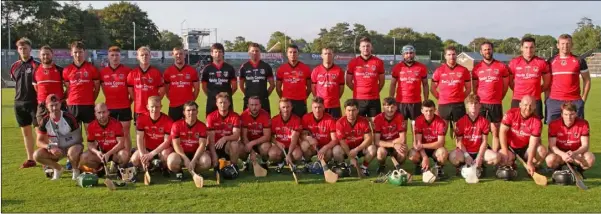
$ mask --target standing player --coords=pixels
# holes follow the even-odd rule
[[[567,163],[572,164],[577,164],[576,168],[582,175],[584,170],[587,170],[591,168],[595,161],[595,157],[589,148],[590,133],[590,129],[588,121],[577,117],[577,108],[575,104],[567,102],[561,106],[562,112],[561,118],[553,121],[549,125],[549,148],[550,152],[546,159],[547,166],[550,168],[557,169],[561,166]]]
[[[422,114],[416,120],[415,124],[416,142],[411,150],[409,154],[409,159],[416,165],[414,174],[420,174],[425,171],[430,169],[428,158],[432,158],[435,163],[435,168],[437,168],[437,177],[443,177],[444,174],[442,169],[448,157],[448,152],[444,145],[445,143],[445,137],[447,129],[445,121],[439,116],[435,114],[436,110],[436,104],[431,100],[427,100],[422,103]]]
[[[561,105],[565,102],[570,102],[575,104],[576,106],[578,117],[584,118],[584,105],[588,97],[591,86],[591,79],[587,64],[584,58],[580,58],[572,54],[571,50],[572,46],[572,37],[568,34],[561,34],[558,39],[557,47],[559,50],[559,54],[550,59],[549,62],[552,78],[550,89],[549,97],[546,101],[546,122],[549,123],[561,116]],[[581,95],[580,86],[580,75],[582,77],[583,85],[583,90]]]
[[[385,82],[385,73],[383,61],[372,54],[372,45],[371,40],[367,37],[360,38],[360,44],[361,56],[351,59],[348,64],[346,76],[346,84],[353,92],[353,97],[359,104],[358,108],[360,116],[368,117],[373,123],[373,117],[382,112],[379,93],[383,87]]]
[[[111,117],[116,119],[120,122],[123,129],[123,135],[125,148],[127,151],[131,151],[131,146],[130,127],[132,118],[131,105],[133,98],[128,91],[127,78],[131,70],[132,69],[122,64],[121,63],[120,47],[115,46],[109,47],[108,54],[109,62],[108,66],[102,69],[100,75],[102,90],[106,100],[106,105],[110,113]]]
[[[312,156],[317,155],[318,159],[327,162],[332,158],[332,150],[338,143],[336,135],[336,121],[332,116],[325,112],[324,99],[320,97],[314,97],[312,101],[312,112],[305,114],[302,119],[303,133],[301,137],[303,140],[300,145],[304,155],[305,160],[310,161]],[[304,169],[308,169],[307,164]]]
[[[198,97],[199,91],[199,81],[198,74],[194,68],[185,63],[185,56],[184,50],[180,47],[175,47],[172,51],[172,55],[175,61],[175,63],[167,68],[164,73],[165,91],[169,100],[169,110],[168,114],[172,119],[173,121],[177,121],[183,118],[183,105],[188,101],[194,101]]]
[[[547,151],[541,143],[540,138],[542,127],[542,123],[540,119],[536,117],[532,117],[535,110],[534,97],[527,95],[522,98],[519,108],[510,109],[504,116],[500,130],[500,146],[501,148],[499,152],[502,160],[502,164],[508,166],[512,165],[514,170],[516,168],[514,162],[517,154],[523,158],[528,161],[525,167],[531,176],[535,171],[535,167],[543,162],[547,154]],[[509,152],[509,147],[512,148],[513,152]]]
[[[211,168],[211,157],[207,149],[207,129],[205,124],[197,119],[198,113],[198,105],[193,101],[188,101],[183,106],[183,110],[184,118],[174,123],[171,130],[171,135],[174,152],[169,155],[167,162],[167,166],[171,172],[176,172],[176,177],[181,180],[183,176],[181,169],[183,164],[188,170],[193,170],[196,174],[203,170],[207,170]]]
[[[279,97],[289,99],[293,106],[292,113],[301,118],[307,113],[307,107],[306,100],[311,92],[311,72],[310,67],[298,60],[299,55],[298,52],[298,46],[294,45],[289,45],[287,51],[288,63],[280,66],[276,73],[276,91]]]
[[[358,166],[358,158],[363,157],[363,164],[360,166],[363,174],[369,177],[369,171],[368,169],[369,163],[376,155],[377,147],[371,143],[373,143],[372,131],[370,127],[369,120],[359,114],[358,108],[359,104],[355,99],[350,99],[344,102],[345,110],[345,116],[339,119],[336,124],[336,135],[340,145],[333,148],[334,161],[335,160],[340,163],[344,161],[348,156],[352,165]]]
[[[407,45],[402,48],[402,51],[404,61],[399,63],[392,68],[392,77],[389,96],[394,97],[396,91],[396,102],[400,104],[398,108],[405,120],[411,120],[412,128],[412,134],[414,135],[415,120],[421,113],[421,105],[422,99],[425,100],[429,99],[428,72],[427,67],[422,63],[415,61],[415,48],[411,45]],[[404,127],[408,127],[406,123]],[[423,92],[423,98],[421,97]]]
[[[134,151],[132,155],[131,161],[135,167],[145,166],[151,168],[149,165],[153,159],[159,159],[162,163],[166,163],[168,155],[173,152],[173,150],[170,145],[171,138],[169,137],[172,126],[172,120],[168,116],[161,112],[162,105],[160,96],[152,96],[147,99],[147,114],[143,114],[138,117],[136,123],[136,133],[137,151]],[[162,169],[163,173],[166,173],[165,164],[161,166],[153,166]]]
[[[224,49],[223,45],[219,43],[216,43],[211,46],[211,54],[213,61],[202,70],[202,89],[207,97],[206,106],[206,116],[217,109],[216,100],[216,95],[222,92],[226,92],[230,100],[230,110],[233,111],[233,104],[232,95],[237,91],[236,73],[235,69],[231,65],[224,61]]]
[[[35,61],[31,55],[31,41],[24,37],[16,42],[17,49],[19,56],[19,60],[13,63],[10,70],[11,79],[16,82],[15,89],[14,110],[15,112],[16,120],[21,130],[27,155],[27,159],[21,166],[21,168],[27,168],[37,166],[33,156],[34,148],[34,142],[31,125],[37,126],[39,121],[36,121],[36,106],[37,108],[36,93],[33,83],[35,69],[39,66],[40,63]]]
[[[241,138],[244,145],[244,150],[239,152],[244,158],[250,153],[251,160],[255,159],[257,154],[261,157],[259,163],[262,163],[263,161],[268,159],[268,153],[271,146],[271,118],[269,114],[261,108],[261,99],[257,96],[253,96],[249,98],[248,108],[241,113],[242,133]],[[243,165],[243,170],[247,170],[250,164],[247,160]]]
[[[48,46],[44,46],[40,48],[40,52],[41,66],[39,66],[35,69],[33,79],[33,85],[35,90],[37,94],[37,103],[38,103],[35,120],[38,122],[45,117],[47,113],[46,108],[44,101],[51,94],[55,94],[59,99],[64,100],[64,96],[63,79],[62,74],[63,68],[56,65],[53,61],[53,50]],[[65,106],[61,102],[61,106],[66,110]]]
[[[250,60],[242,65],[239,72],[239,85],[240,89],[244,95],[244,105],[243,109],[246,109],[248,104],[248,98],[252,96],[259,96],[261,99],[261,105],[263,109],[270,113],[270,105],[269,98],[275,87],[273,79],[273,70],[269,64],[261,60],[261,51],[258,43],[253,43],[249,45],[249,51]],[[269,82],[269,88],[266,87]]]
[[[239,157],[240,146],[240,132],[241,124],[239,115],[236,112],[229,110],[229,94],[222,92],[216,96],[216,103],[218,110],[213,112],[208,115],[206,121],[207,123],[209,144],[208,144],[212,154],[212,162],[215,168],[215,172],[219,172],[217,167],[219,164],[218,159],[223,158],[226,160],[231,161],[231,167],[238,171],[237,161]]]
[[[133,98],[134,102],[134,120],[137,124],[137,119],[140,114],[148,113],[148,109],[147,109],[149,97],[153,96],[157,96],[159,101],[160,102],[165,94],[164,83],[161,73],[158,69],[150,65],[150,49],[146,46],[142,46],[137,51],[137,58],[139,62],[139,66],[131,71],[127,77],[127,81],[129,96]]]
[[[281,173],[283,167],[286,162],[295,168],[295,162],[299,161],[303,157],[303,153],[299,144],[299,139],[302,128],[301,118],[291,113],[292,109],[291,101],[286,98],[282,98],[279,102],[279,107],[280,113],[272,118],[272,122],[273,146],[271,147],[269,152],[270,160],[277,163],[276,172]],[[286,160],[281,160],[284,155],[282,150],[285,150],[287,154]]]
[[[483,56],[483,60],[472,68],[472,75],[474,91],[481,99],[482,106],[481,104],[480,114],[486,118],[491,123],[490,129],[493,136],[493,151],[497,151],[499,147],[499,140],[498,133],[503,113],[502,101],[505,96],[508,89],[509,79],[509,73],[507,67],[501,62],[494,59],[493,54],[494,45],[490,42],[486,40],[481,46],[480,54]]]
[[[332,62],[334,62],[334,54],[332,48],[325,47],[321,49],[322,64],[314,68],[311,74],[313,97],[322,97],[324,101],[325,112],[329,114],[336,119],[340,118],[342,115],[340,107],[340,99],[344,92],[344,74],[342,68]]]
[[[100,75],[95,66],[85,60],[85,52],[84,43],[77,41],[72,43],[70,47],[73,58],[73,63],[65,67],[63,71],[63,75],[64,83],[67,89],[67,103],[69,112],[77,119],[78,123],[82,122],[84,123],[84,127],[87,131],[88,124],[94,120],[94,103],[100,91]]]
[[[374,120],[374,144],[378,147],[377,152],[377,159],[379,162],[379,167],[377,171],[377,174],[383,173],[385,169],[386,159],[387,156],[391,156],[391,158],[395,158],[398,164],[394,166],[396,169],[400,169],[400,164],[404,163],[408,149],[406,143],[406,128],[402,114],[398,112],[396,101],[394,97],[388,97],[383,100],[384,102],[383,106],[384,112],[376,116]]]
[[[465,115],[465,106],[463,102],[466,96],[471,93],[471,82],[470,74],[466,67],[457,64],[456,59],[457,56],[455,47],[451,46],[446,48],[445,49],[445,64],[436,69],[433,75],[431,91],[435,98],[437,98],[439,103],[439,114],[446,122],[452,130],[453,124],[457,122],[459,119]]]
[[[522,55],[514,58],[509,63],[510,82],[509,86],[513,91],[513,95],[511,104],[511,108],[518,108],[521,100],[525,95],[533,96],[535,99],[536,110],[534,114],[541,119],[543,118],[543,108],[541,98],[541,94],[543,91],[547,91],[551,83],[551,77],[547,62],[543,59],[535,55],[535,39],[531,37],[524,37],[521,41],[521,47]],[[542,86],[541,83],[541,78],[542,80]]]

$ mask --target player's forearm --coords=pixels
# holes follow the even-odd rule
[[[124,146],[123,143],[118,143],[118,144],[111,149],[111,150],[106,153],[107,156],[112,156],[110,155],[116,154],[121,150],[125,147]]]
[[[314,84],[312,84],[311,87],[312,90],[311,91],[312,96],[315,97],[317,96],[316,91],[316,85]]]
[[[232,95],[236,92],[238,88],[237,85],[236,81],[232,81],[230,85],[231,85]]]
[[[349,155],[350,151],[350,147],[346,144],[345,140],[341,140],[340,139],[339,144],[347,156]]]
[[[443,144],[444,142],[437,141],[437,142],[432,143],[422,144],[422,147],[425,149],[436,149],[440,148]]]
[[[437,84],[432,84],[431,91],[433,96],[438,99],[439,97],[439,95],[437,89]]]
[[[240,135],[235,133],[234,134],[226,136],[221,137],[226,141],[236,141],[240,139]]]
[[[276,92],[279,98],[283,97],[282,96],[282,84],[281,80],[278,80],[276,83]]]
[[[466,83],[464,87],[465,93],[467,95],[471,93],[472,92],[472,88],[470,83]]]
[[[427,78],[426,80],[422,82],[423,98],[425,100],[429,99],[430,90],[428,85]]]
[[[271,95],[275,88],[275,86],[273,82],[274,81],[270,81],[269,83],[268,90],[268,95]]]
[[[383,73],[381,78],[380,76],[379,83],[379,92],[381,92],[384,87],[385,83],[385,78]]]
[[[193,91],[193,101],[195,101],[198,97],[200,88],[199,87],[195,87]]]
[[[100,92],[100,83],[96,83],[95,81],[94,86],[94,100],[96,100]]]
[[[589,140],[587,136],[585,140],[581,140],[581,146],[576,150],[571,153],[575,154],[583,154],[589,150],[589,142],[588,142]]]
[[[339,88],[339,98],[341,98],[343,96],[345,88],[344,85],[341,85]]]
[[[481,159],[483,158],[485,153],[487,149],[487,144],[483,143],[482,143],[480,147],[478,152],[477,159]]]
[[[535,137],[531,136],[529,140],[528,148],[528,152],[527,163],[532,163],[534,159],[536,153],[536,149],[538,142],[539,137]]]
[[[165,96],[167,90],[168,91],[168,89],[167,89],[168,87],[163,87],[165,86],[161,87],[158,89],[158,94],[161,99]]]
[[[500,143],[501,150],[506,150],[508,149],[507,144],[507,138],[506,138],[508,130],[508,127],[504,126],[506,125],[501,125],[499,132],[499,145]]]
[[[397,81],[396,79],[392,79],[390,84],[389,93],[389,97],[395,97],[395,94],[397,86]]]
[[[205,152],[206,148],[206,139],[202,138],[200,139],[199,140],[199,146],[196,151],[193,157],[193,160],[191,161],[197,161],[204,152]]]
[[[144,133],[139,131],[138,132],[136,135],[136,142],[138,150],[144,154],[146,151],[145,143],[144,142],[144,136],[143,138]]]
[[[94,142],[88,142],[87,147],[88,145],[88,151],[94,154],[96,154],[100,152],[97,148],[98,148],[98,144]]]
[[[587,100],[588,96],[591,86],[591,81],[589,80],[585,80],[583,83],[583,88],[582,99],[585,103]]]
[[[345,80],[347,86],[348,86],[351,91],[353,91],[354,86],[353,79],[352,80],[353,76],[352,75],[348,75],[347,73],[346,80],[346,82]]]
[[[202,90],[206,97],[207,95],[208,97],[208,86],[205,84],[202,85]]]
[[[242,80],[239,80],[239,88],[241,92],[245,95],[246,93],[245,89],[245,85],[244,80],[240,79]]]
[[[152,154],[156,155],[160,153],[165,149],[169,147],[170,143],[170,141],[168,137],[165,137],[164,141],[154,150],[150,153],[154,153]]]

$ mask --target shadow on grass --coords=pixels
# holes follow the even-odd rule
[[[19,205],[23,205],[24,204],[24,200],[6,200],[2,199],[1,202],[3,206]]]

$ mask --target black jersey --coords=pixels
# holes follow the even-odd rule
[[[273,72],[271,66],[267,63],[261,60],[256,64],[255,64],[250,61],[247,62],[242,65],[239,72],[240,81],[245,81],[245,97],[256,96],[263,98],[268,98],[267,83],[269,79],[273,79]]]
[[[225,62],[220,65],[218,65],[213,62],[208,65],[203,69],[202,74],[201,80],[203,84],[207,82],[208,95],[208,99],[214,100],[216,95],[221,92],[225,92],[232,96],[231,82],[236,80],[236,72],[233,66]]]
[[[11,78],[16,84],[15,102],[24,103],[37,103],[36,98],[37,94],[34,88],[33,83],[34,72],[36,68],[41,64],[34,60],[32,56],[26,61],[19,60],[12,64],[10,71]]]

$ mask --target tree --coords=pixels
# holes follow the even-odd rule
[[[592,20],[584,16],[579,23],[578,21],[578,26],[573,33],[572,38],[573,43],[573,47],[572,52],[577,55],[580,55],[590,50],[594,50],[600,48],[601,48],[601,27],[598,25],[595,26],[592,21]]]
[[[459,43],[452,39],[446,39],[442,44],[444,49],[445,48],[450,46],[454,46],[457,50],[459,52],[470,51],[467,47]]]
[[[21,37],[27,37],[33,41],[32,48],[38,48],[49,41],[44,35],[50,35],[54,37],[53,31],[57,28],[56,21],[60,16],[61,5],[57,2],[53,1],[2,1],[2,44],[4,48],[10,43],[13,47],[15,42]],[[10,41],[8,41],[8,30],[9,26],[11,30]]]
[[[290,44],[291,37],[290,37],[279,31],[277,31],[272,33],[269,40],[267,44],[267,48],[274,50],[271,52],[279,52],[284,53],[286,48],[285,47]]]
[[[234,42],[227,40],[224,41],[224,44],[226,51],[231,52],[247,52],[248,50],[248,46],[252,43],[254,42],[250,41],[246,41],[246,39],[245,38],[241,36],[237,36],[234,41]],[[260,49],[263,53],[265,51],[265,47],[259,43]]]
[[[54,30],[54,34],[62,36],[56,37],[47,35],[47,39],[58,38],[62,38],[54,43],[65,43],[63,44],[57,44],[63,47],[74,41],[83,41],[87,49],[95,49],[106,48],[108,45],[108,36],[105,31],[100,20],[93,9],[81,10],[79,3],[66,3],[61,10],[61,17],[58,21],[58,28]]]
[[[175,47],[183,47],[182,38],[176,34],[167,30],[164,30],[160,32],[160,44],[159,48],[162,50],[169,50]]]
[[[148,45],[152,48],[160,48],[159,32],[154,22],[150,20],[147,13],[139,8],[137,4],[133,4],[128,2],[119,2],[110,4],[99,13],[102,23],[108,34],[108,37],[112,44],[119,46],[124,49],[136,49],[141,46]],[[134,47],[134,25],[136,30],[135,38],[137,47]]]
[[[552,56],[553,54],[553,50],[557,48],[556,47],[557,42],[556,38],[550,35],[541,35],[529,34],[525,34],[524,37],[531,37],[535,39],[536,43],[536,54],[544,58],[548,58]]]
[[[499,45],[500,46],[495,46],[494,51],[498,53],[503,53],[507,54],[516,55],[520,53],[520,39],[519,39],[515,37],[510,37],[503,40],[502,41]]]

